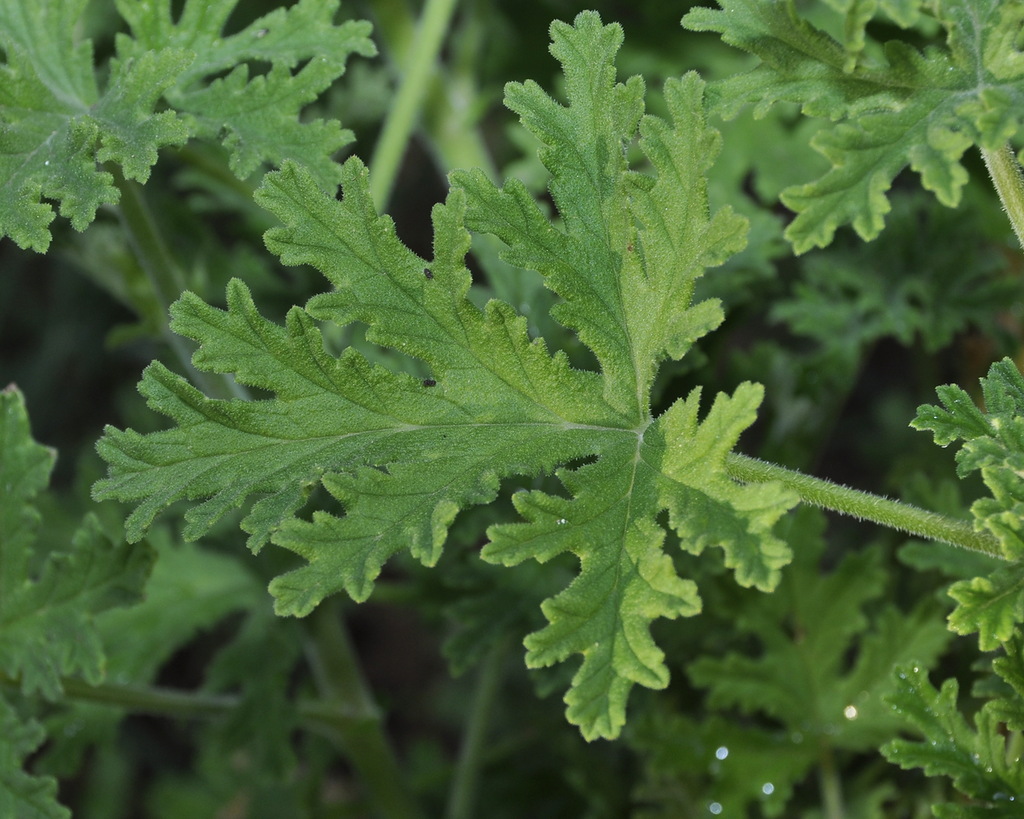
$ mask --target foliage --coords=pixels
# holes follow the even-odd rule
[[[589,737],[615,737],[625,720],[625,698],[633,683],[664,688],[668,672],[646,629],[653,618],[693,615],[701,608],[694,587],[675,574],[654,521],[662,509],[690,552],[721,544],[740,584],[772,590],[789,553],[769,529],[793,500],[773,487],[737,487],[724,476],[724,456],[750,421],[761,392],[750,384],[717,399],[704,421],[698,421],[699,390],[653,419],[648,396],[660,358],[678,358],[720,318],[715,302],[686,307],[696,276],[734,249],[743,223],[726,210],[708,220],[701,173],[715,136],[700,127],[700,81],[692,74],[665,87],[672,124],[642,114],[642,83],[614,84],[614,59],[622,34],[591,16],[552,28],[553,52],[565,65],[569,106],[561,108],[532,84],[508,86],[506,102],[546,146],[542,151],[564,230],[553,228],[514,180],[499,190],[477,173],[456,173],[446,205],[434,208],[434,257],[428,261],[409,252],[371,207],[363,163],[351,158],[344,166],[342,202],[319,192],[312,177],[290,164],[267,178],[256,199],[285,223],[267,235],[268,246],[290,264],[309,263],[323,271],[335,289],[290,312],[285,330],[262,319],[241,281],[230,284],[226,313],[187,296],[174,307],[172,329],[200,343],[195,365],[275,393],[275,400],[212,403],[159,365],[148,370],[141,387],[151,406],[176,420],[177,428],[143,437],[110,429],[98,446],[112,468],[96,497],[142,502],[126,523],[129,540],[138,539],[156,511],[181,498],[211,498],[187,514],[186,538],[200,537],[226,511],[254,492],[265,493],[242,522],[254,551],[270,539],[310,561],[271,583],[278,613],[304,616],[327,595],[344,589],[356,600],[366,599],[385,559],[404,547],[427,566],[438,562],[448,526],[462,506],[492,501],[502,477],[543,472],[586,458],[595,462],[557,473],[570,498],[534,491],[513,497],[526,523],[491,526],[483,558],[507,565],[573,551],[582,569],[570,589],[542,604],[550,625],[527,639],[529,666],[546,666],[580,652],[585,658],[566,697],[569,718]],[[554,314],[593,350],[602,376],[571,369],[563,355],[551,357],[506,304],[492,299],[483,313],[467,300],[466,226],[497,235],[510,247],[505,260],[539,271],[563,300]],[[366,323],[368,340],[421,359],[430,378],[399,377],[356,353],[326,358],[313,319]],[[309,522],[292,516],[317,481],[345,506],[344,518],[318,511]],[[658,177],[641,176],[623,164],[624,147],[636,134]]]
[[[1020,720],[1019,703],[1012,700],[991,700],[975,715],[976,732],[972,730],[957,709],[958,686],[956,680],[947,680],[938,691],[932,687],[923,671],[916,666],[898,671],[898,689],[890,698],[893,709],[915,725],[923,734],[925,742],[894,740],[881,749],[888,758],[904,767],[921,767],[931,776],[942,775],[949,776],[958,790],[976,801],[972,808],[949,803],[935,806],[935,816],[955,818],[981,816],[1012,816],[1019,814],[1019,808],[1013,804],[1024,786],[1024,771],[1020,764],[1019,751],[1007,746],[1001,723],[1005,721],[1008,729],[1019,731],[1024,725]],[[1022,692],[1019,668],[1012,671],[1005,663],[996,667],[1009,681],[1013,673],[1017,698]],[[999,711],[1008,704],[1016,713],[1008,719]],[[1019,666],[1019,644],[1013,662]]]
[[[1024,43],[1024,12],[1006,0],[759,2],[721,0],[718,9],[609,4],[551,24],[547,3],[354,2],[340,11],[337,0],[71,3],[0,0],[0,238],[0,379],[0,464],[0,814],[22,817],[343,816],[608,816],[1006,817],[1019,815],[1024,727],[1024,379],[1021,375],[1020,256],[1010,229],[1024,236],[1024,183],[1015,161]]]
[[[688,666],[694,684],[709,689],[708,704],[716,710],[735,709],[768,717],[775,729],[758,733],[800,738],[796,743],[775,742],[770,753],[790,756],[787,766],[770,779],[776,816],[794,787],[814,764],[826,755],[875,748],[881,739],[892,734],[894,719],[882,700],[893,686],[892,668],[912,660],[931,666],[944,648],[949,634],[934,617],[934,604],[926,599],[913,612],[903,612],[891,603],[874,612],[870,622],[864,611],[870,602],[882,596],[887,578],[878,547],[849,554],[828,573],[821,572],[824,522],[817,510],[804,508],[789,520],[787,538],[797,556],[776,592],[767,602],[744,600],[734,613],[736,627],[755,636],[761,650],[757,658],[734,652],[720,658],[703,656]],[[763,795],[762,785],[744,776],[742,763],[723,761],[722,767],[739,765],[736,784],[721,787],[716,797],[726,810],[741,812],[746,802]],[[747,741],[742,735],[729,749],[729,755],[743,754]]]
[[[0,88],[4,116],[0,235],[8,235],[24,248],[45,251],[50,241],[51,207],[41,201],[42,197],[60,202],[60,212],[80,231],[94,219],[99,206],[120,200],[112,167],[129,179],[146,182],[162,146],[182,145],[192,138],[217,139],[229,150],[231,171],[244,179],[266,161],[279,162],[289,158],[305,162],[326,182],[337,177],[329,156],[352,139],[336,122],[299,123],[298,110],[325,90],[343,71],[349,53],[374,54],[366,23],[332,24],[338,0],[304,0],[287,11],[280,9],[256,20],[240,32],[225,37],[222,29],[238,0],[187,1],[177,22],[171,20],[171,2],[117,4],[132,34],[119,34],[102,92],[93,66],[93,44],[74,37],[86,0],[42,2],[30,8],[18,0],[0,3],[0,42],[7,56]],[[269,61],[270,73],[250,78],[246,60]]]
[[[879,235],[890,207],[886,193],[898,173],[909,165],[944,205],[956,206],[969,176],[960,159],[971,144],[998,151],[1020,127],[1015,113],[1024,92],[1024,59],[1019,49],[1019,33],[1024,13],[1015,3],[967,0],[924,4],[888,4],[893,21],[903,28],[923,25],[925,15],[941,26],[946,42],[919,49],[910,38],[875,42],[866,31],[875,3],[851,3],[845,11],[843,43],[798,15],[793,0],[768,4],[750,0],[723,0],[720,10],[698,9],[688,13],[684,24],[695,30],[719,32],[725,41],[759,56],[759,66],[720,83],[715,92],[721,112],[730,117],[742,106],[755,102],[759,114],[781,100],[798,103],[803,113],[839,124],[816,133],[811,145],[828,158],[833,167],[817,181],[786,189],[781,200],[798,214],[786,230],[796,252],[829,245],[838,226],[849,222],[865,240]]]
[[[990,651],[1012,638],[1018,623],[1024,620],[1024,543],[1021,539],[1021,500],[1024,496],[1024,481],[1021,476],[1021,459],[1024,455],[1021,414],[1024,410],[1024,379],[1012,361],[1005,359],[992,365],[987,377],[981,380],[985,412],[980,411],[960,387],[949,385],[938,388],[943,407],[928,405],[920,407],[912,425],[917,428],[931,430],[937,443],[944,446],[960,438],[965,443],[957,454],[957,471],[960,476],[979,470],[992,496],[975,501],[971,508],[976,528],[989,530],[999,542],[1001,555],[1012,562],[987,576],[958,581],[948,592],[960,604],[950,617],[950,627],[962,635],[978,631],[981,650]]]
[[[48,482],[56,454],[31,439],[23,397],[11,386],[0,393],[0,486],[5,487],[0,499],[0,566],[0,674],[5,682],[25,696],[39,695],[49,701],[61,699],[63,675],[76,674],[95,686],[104,676],[104,653],[94,616],[112,607],[129,605],[140,597],[152,561],[149,550],[106,539],[95,516],[87,516],[66,550],[43,551],[38,540],[40,514],[32,502]],[[7,737],[0,776],[0,808],[6,815],[52,817],[69,815],[54,802],[56,783],[51,779],[29,776],[20,769],[25,758],[38,747],[45,735],[37,721],[20,718],[9,701],[0,698],[0,714]]]

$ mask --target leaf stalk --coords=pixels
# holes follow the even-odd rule
[[[1024,177],[1013,148],[1008,144],[997,150],[980,149],[984,162],[1020,245],[1024,248]]]
[[[113,683],[107,682],[94,685],[75,677],[61,677],[61,686],[67,700],[115,707],[130,712],[184,720],[207,720],[220,718],[240,707],[243,698],[230,694],[213,694],[179,690],[163,687]],[[297,704],[299,722],[309,730],[324,734],[349,729],[362,717],[341,712],[336,705],[311,700]],[[0,673],[0,686],[20,690],[21,679]]]
[[[733,479],[746,483],[778,482],[797,493],[802,501],[849,516],[869,521],[925,539],[943,542],[999,558],[1004,557],[998,540],[990,533],[974,531],[970,523],[866,492],[849,488],[733,452],[726,461],[726,471]]]

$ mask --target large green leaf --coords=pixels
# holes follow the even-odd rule
[[[654,418],[649,395],[660,361],[681,356],[722,318],[717,302],[690,303],[695,279],[741,247],[745,222],[726,209],[709,217],[704,173],[716,150],[716,136],[703,122],[702,82],[693,74],[666,84],[669,121],[645,115],[642,82],[616,83],[614,61],[623,32],[585,12],[571,25],[554,23],[552,51],[565,68],[568,105],[557,104],[532,83],[509,85],[507,102],[540,140],[560,221],[553,223],[515,180],[498,189],[477,172],[456,172],[447,202],[434,208],[434,259],[425,261],[400,243],[391,220],[374,212],[364,166],[353,157],[342,168],[343,200],[321,190],[310,173],[291,163],[266,178],[257,199],[285,224],[267,233],[267,245],[288,264],[308,263],[322,271],[335,289],[291,310],[284,328],[261,317],[242,282],[229,285],[227,310],[214,309],[188,293],[173,307],[174,330],[199,342],[194,364],[273,394],[263,400],[211,400],[159,364],[149,367],[140,387],[153,408],[175,421],[171,429],[147,435],[109,429],[98,446],[111,469],[95,495],[136,502],[127,530],[137,540],[158,512],[177,500],[199,501],[186,512],[186,537],[199,537],[227,512],[254,498],[242,525],[254,550],[271,540],[308,561],[270,583],[280,614],[306,615],[324,596],[341,591],[365,600],[385,560],[401,550],[432,566],[460,509],[495,500],[503,478],[556,471],[566,494],[525,490],[512,498],[525,522],[492,525],[483,558],[508,565],[572,552],[581,566],[576,581],[542,606],[550,624],[527,639],[529,665],[548,665],[581,653],[583,661],[567,697],[570,718],[589,737],[615,737],[624,722],[626,696],[634,683],[663,688],[669,675],[648,628],[654,618],[695,614],[701,605],[692,581],[679,577],[664,546],[664,518],[690,552],[720,545],[740,584],[771,590],[790,551],[770,533],[774,522],[796,499],[776,485],[742,486],[727,478],[723,460],[754,417],[762,389],[749,383],[718,397],[702,420],[697,390]],[[494,233],[507,244],[507,262],[539,271],[562,300],[553,312],[593,350],[601,372],[579,370],[527,334],[525,319],[497,300],[480,309],[469,300],[468,229]],[[367,339],[420,361],[421,378],[372,364],[351,348],[336,357],[326,352],[315,320],[367,325]],[[345,511],[296,515],[315,485],[322,484]],[[628,167],[625,149],[637,136],[654,172],[642,175]]]

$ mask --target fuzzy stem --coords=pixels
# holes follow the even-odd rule
[[[501,672],[506,654],[506,643],[502,641],[494,646],[482,664],[467,721],[448,801],[447,814],[448,819],[466,819],[478,815],[474,806],[484,754],[484,742],[489,721],[500,688]]]
[[[403,71],[401,83],[392,103],[370,162],[373,171],[370,181],[371,195],[378,209],[385,211],[407,143],[421,111],[440,49],[451,20],[457,0],[427,0],[407,59],[400,61]]]
[[[999,542],[990,533],[974,531],[970,523],[927,511],[914,506],[836,484],[732,452],[726,461],[726,471],[732,478],[747,483],[778,482],[798,493],[802,501],[860,519],[867,520],[929,540],[940,541],[999,558],[1004,558]]]
[[[1008,144],[995,151],[982,148],[981,152],[987,169],[1020,244],[1024,247],[1024,178],[1013,148]]]

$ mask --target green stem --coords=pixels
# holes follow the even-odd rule
[[[407,59],[398,61],[402,69],[401,83],[390,108],[370,163],[373,170],[370,181],[371,195],[378,209],[385,210],[397,176],[398,170],[410,136],[420,114],[442,44],[453,14],[457,0],[427,0]]]
[[[747,483],[778,482],[798,493],[802,501],[860,519],[867,520],[926,539],[944,542],[1000,558],[1004,557],[998,540],[988,532],[976,532],[968,522],[924,510],[907,504],[845,487],[733,452],[727,459],[726,470],[732,478]]]
[[[427,148],[433,155],[439,173],[443,176],[452,168],[481,168],[493,182],[499,181],[498,171],[480,128],[480,119],[483,111],[479,86],[479,65],[486,57],[488,33],[482,18],[491,13],[490,7],[478,1],[462,5],[459,26],[452,32],[450,54],[443,71],[437,71],[428,92],[428,102],[424,109],[423,126]]]
[[[1008,144],[1000,149],[993,151],[982,148],[981,152],[987,169],[1020,244],[1024,247],[1024,178],[1013,148]]]
[[[149,278],[154,295],[165,310],[176,300],[185,289],[185,276],[170,252],[147,204],[141,187],[138,183],[124,178],[117,166],[111,164],[106,168],[113,173],[120,193],[119,210],[131,244],[144,271]]]
[[[171,253],[147,204],[140,184],[124,178],[117,166],[109,163],[106,167],[113,175],[120,192],[119,212],[124,229],[134,253],[149,282],[149,288],[156,302],[158,314],[156,319],[161,329],[161,334],[195,384],[214,397],[245,397],[245,392],[232,378],[211,376],[196,369],[191,360],[191,351],[185,339],[170,331],[167,319],[170,306],[186,288],[184,274]],[[146,313],[144,305],[135,304],[135,308],[142,314]]]
[[[825,819],[844,819],[844,811],[841,782],[836,768],[833,750],[828,746],[824,746],[821,753],[818,770],[823,812]]]
[[[417,819],[421,814],[406,787],[400,765],[383,731],[381,714],[362,675],[358,659],[343,626],[338,601],[328,600],[321,604],[309,618],[311,640],[306,650],[322,698],[337,709],[339,720],[350,719],[338,736],[366,788],[377,815],[386,819]]]
[[[238,708],[242,701],[239,696],[189,692],[153,686],[126,685],[106,682],[94,686],[76,677],[63,677],[60,684],[67,700],[110,706],[131,712],[185,720],[205,720],[221,718]],[[307,729],[324,733],[346,730],[356,721],[355,717],[340,712],[335,704],[328,705],[318,701],[298,703],[297,709],[300,723]],[[0,686],[17,689],[22,685],[20,679],[0,674]]]
[[[479,814],[475,810],[475,799],[484,757],[484,744],[490,718],[500,688],[502,668],[506,654],[506,643],[502,641],[494,646],[482,664],[468,717],[452,784],[446,813],[447,819],[468,819]]]

